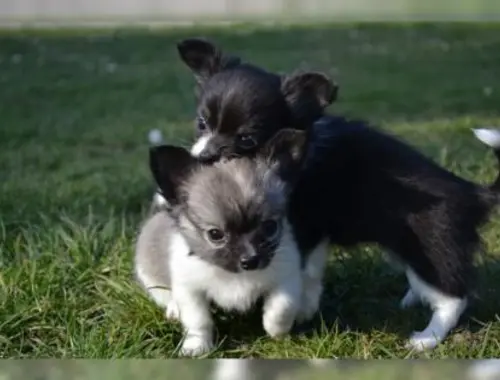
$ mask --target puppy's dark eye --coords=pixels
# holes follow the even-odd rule
[[[223,241],[225,237],[225,236],[224,232],[219,229],[210,229],[207,233],[208,238],[213,242],[215,243],[219,243]]]
[[[263,234],[267,239],[271,239],[275,237],[278,234],[279,230],[279,225],[277,221],[275,220],[270,219],[263,222],[261,228]]]
[[[208,126],[205,118],[198,116],[197,121],[197,127],[199,131],[203,131],[208,128],[206,127]]]
[[[257,140],[256,139],[253,135],[247,134],[241,134],[236,137],[236,143],[239,148],[247,150],[250,149],[254,148],[257,144]]]

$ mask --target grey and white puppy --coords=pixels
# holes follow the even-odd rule
[[[260,150],[255,159],[241,157],[212,164],[201,163],[183,148],[165,145],[152,147],[150,151],[150,169],[168,204],[168,209],[154,213],[143,225],[137,241],[135,257],[135,272],[138,280],[158,305],[165,308],[167,318],[180,320],[186,332],[180,353],[186,355],[200,355],[213,349],[213,324],[209,307],[210,300],[225,310],[247,311],[258,299],[264,296],[263,323],[265,331],[273,338],[288,333],[296,319],[300,319],[301,309],[309,307],[302,296],[302,260],[286,217],[287,197],[300,170],[307,140],[303,131],[282,130]]]

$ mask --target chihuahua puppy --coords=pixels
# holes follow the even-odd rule
[[[441,167],[404,142],[365,123],[332,116],[323,118],[314,124],[309,148],[313,152],[290,197],[289,218],[300,249],[307,252],[326,242],[346,247],[362,243],[376,243],[385,249],[407,276],[410,287],[400,303],[403,309],[422,301],[428,303],[433,311],[432,317],[425,330],[412,334],[407,346],[416,350],[432,348],[442,341],[457,323],[467,304],[467,296],[473,271],[473,256],[480,243],[478,228],[487,221],[488,216],[499,200],[500,178],[489,187],[478,185],[457,176]],[[500,131],[489,129],[475,130],[476,137],[491,148],[500,160]]]
[[[253,159],[244,157],[210,164],[202,163],[183,148],[163,145],[150,148],[150,167],[157,184],[168,203],[168,208],[152,214],[142,227],[136,244],[135,263],[136,277],[156,303],[165,309],[167,318],[180,319],[186,334],[181,350],[183,355],[200,355],[213,349],[212,322],[209,305],[211,301],[225,310],[247,311],[259,298],[264,297],[263,325],[266,332],[274,338],[289,332],[301,309],[302,291],[301,258],[286,216],[288,194],[299,172],[306,139],[302,134],[293,130],[283,130],[264,145]]]

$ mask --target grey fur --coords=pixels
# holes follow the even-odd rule
[[[170,240],[172,233],[177,230],[172,218],[168,215],[166,211],[158,211],[150,216],[142,226],[136,243],[135,262],[135,274],[136,278],[147,291],[149,285],[142,282],[140,277],[136,271],[140,270],[148,273],[148,277],[159,287],[170,288],[171,284],[170,280],[169,255]]]

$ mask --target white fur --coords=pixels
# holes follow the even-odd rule
[[[266,269],[236,273],[231,273],[189,254],[190,250],[184,238],[179,234],[175,235],[172,240],[170,260],[173,299],[178,307],[181,321],[186,331],[186,338],[180,351],[185,355],[196,355],[205,353],[213,347],[212,336],[213,324],[209,308],[209,300],[213,301],[222,308],[228,310],[237,310],[243,312],[249,310],[260,296],[265,295],[263,318],[264,329],[270,336],[275,337],[288,333],[294,323],[300,304],[302,292],[302,278],[300,270],[300,255],[291,234],[289,224],[285,223],[282,241],[270,265]]]
[[[423,281],[412,269],[408,268],[406,274],[413,294],[411,296],[407,294],[403,299],[402,303],[411,303],[410,300],[414,301],[419,298],[423,301],[429,304],[433,312],[431,320],[426,328],[422,331],[413,333],[408,343],[408,347],[420,351],[433,348],[444,340],[452,328],[456,326],[461,315],[464,311],[467,305],[467,300],[446,295],[440,291]]]
[[[207,133],[199,138],[193,146],[192,145],[191,151],[191,155],[196,157],[200,155],[203,151],[212,137],[212,135]]]
[[[162,206],[164,206],[168,204],[166,200],[163,196],[163,195],[158,192],[156,192],[153,197],[153,205],[157,207]]]
[[[179,320],[179,311],[177,306],[173,299],[171,290],[166,288],[157,286],[157,280],[151,277],[146,270],[143,269],[145,268],[137,264],[136,269],[136,273],[137,277],[144,287],[146,288],[149,295],[161,308],[165,309],[165,315],[167,319],[174,320]]]
[[[476,137],[477,138],[484,143],[489,146],[493,148],[500,148],[500,130],[492,128],[482,128],[480,129],[473,129],[473,131]]]
[[[309,254],[303,273],[303,293],[302,297],[301,308],[297,317],[297,321],[300,322],[310,320],[318,310],[323,290],[323,286],[322,282],[325,269],[328,250],[328,241],[323,241],[315,248]]]
[[[149,276],[148,272],[141,266],[136,266],[136,273],[137,277],[143,285],[147,290],[149,295],[159,306],[166,309],[172,297],[170,289],[163,288],[158,286],[157,281]]]
[[[468,378],[471,380],[500,380],[500,359],[490,359],[488,360],[483,360],[475,361],[471,366],[468,371]]]

